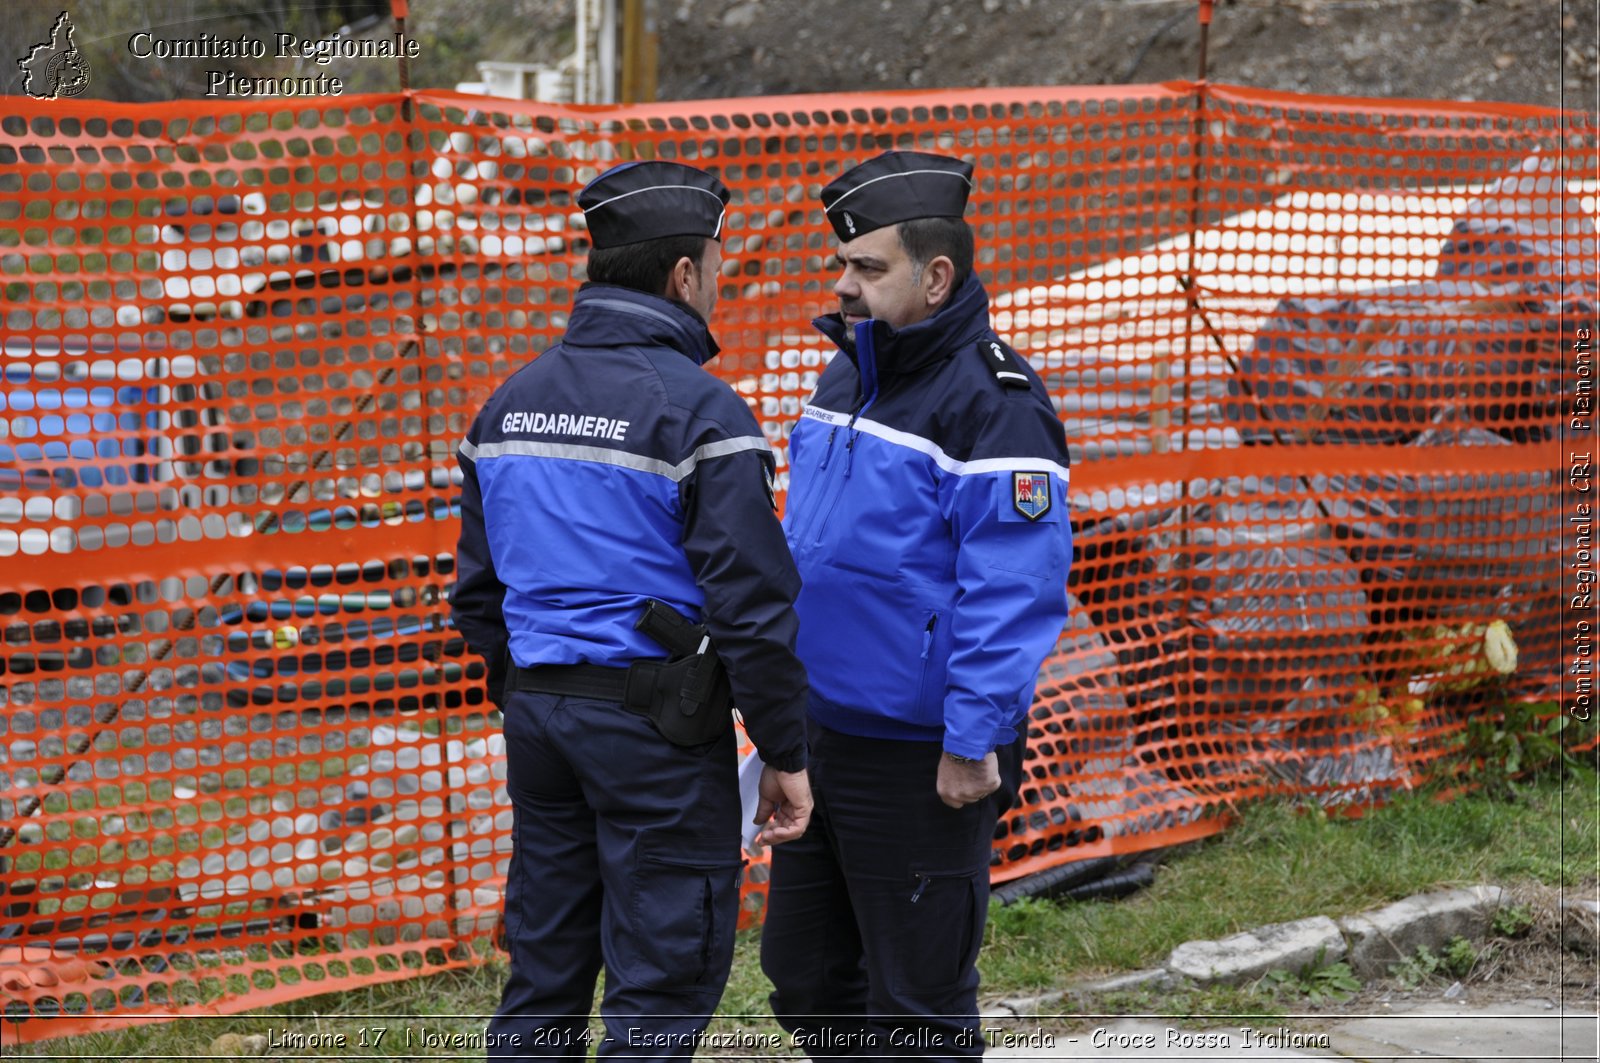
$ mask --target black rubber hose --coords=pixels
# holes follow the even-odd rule
[[[1086,884],[1068,890],[1064,895],[1069,900],[1115,899],[1127,896],[1152,884],[1154,877],[1154,864],[1137,864],[1127,869]]]
[[[1021,878],[996,888],[990,896],[1005,906],[1028,897],[1048,898],[1062,894],[1073,887],[1112,874],[1117,869],[1117,858],[1106,857],[1077,861]]]

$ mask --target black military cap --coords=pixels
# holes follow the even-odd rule
[[[605,249],[670,236],[700,236],[719,239],[725,209],[731,193],[719,179],[694,167],[672,162],[629,162],[615,167],[595,178],[579,192],[577,200],[585,215],[593,248]]]
[[[841,240],[848,241],[879,228],[907,220],[932,217],[962,218],[971,186],[972,165],[954,158],[919,152],[888,151],[865,162],[842,174],[822,190],[821,197],[828,220]]]

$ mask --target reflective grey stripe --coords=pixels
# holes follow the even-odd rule
[[[629,468],[665,477],[676,483],[688,477],[700,462],[750,450],[769,450],[765,437],[736,437],[701,446],[689,457],[676,465],[657,459],[609,448],[572,444],[519,440],[474,445],[464,442],[460,452],[470,460],[508,456],[527,456],[591,462]]]
[[[681,331],[682,323],[665,313],[652,308],[624,301],[600,298],[593,298],[585,301],[585,306],[615,310],[621,312],[652,318]]]

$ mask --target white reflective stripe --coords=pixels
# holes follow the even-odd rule
[[[474,445],[464,442],[460,452],[471,460],[509,456],[540,457],[608,464],[662,476],[677,483],[688,477],[700,462],[747,451],[770,449],[765,437],[737,437],[700,446],[690,457],[675,465],[665,461],[610,448],[572,444],[519,440]]]
[[[475,463],[478,453],[478,448],[468,440],[464,438],[458,446],[458,454],[470,461]]]
[[[842,203],[852,195],[864,188],[883,180],[900,177],[906,177],[918,174],[936,174],[954,177],[961,179],[971,187],[973,182],[961,173],[940,169],[919,169],[895,173],[887,174],[866,181],[842,195],[827,209],[826,213],[831,213],[839,208]]]
[[[1022,374],[1004,371],[994,374],[1001,379],[1013,379],[1028,382],[1028,378]]]
[[[1009,471],[1018,472],[1053,472],[1066,483],[1070,483],[1070,469],[1047,459],[1027,456],[987,458],[963,462],[952,458],[931,440],[863,418],[856,421],[854,429],[890,443],[910,449],[929,457],[942,470],[957,476]],[[825,423],[846,424],[849,417],[818,407],[807,406],[804,417]]]
[[[998,472],[1050,472],[1060,477],[1063,483],[1070,483],[1070,469],[1053,462],[1040,459],[1022,457],[982,459],[964,463],[959,475],[967,475]]]

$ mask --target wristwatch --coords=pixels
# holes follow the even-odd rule
[[[973,758],[946,751],[944,751],[943,756],[953,762],[960,764],[973,764],[981,762],[981,758]]]

